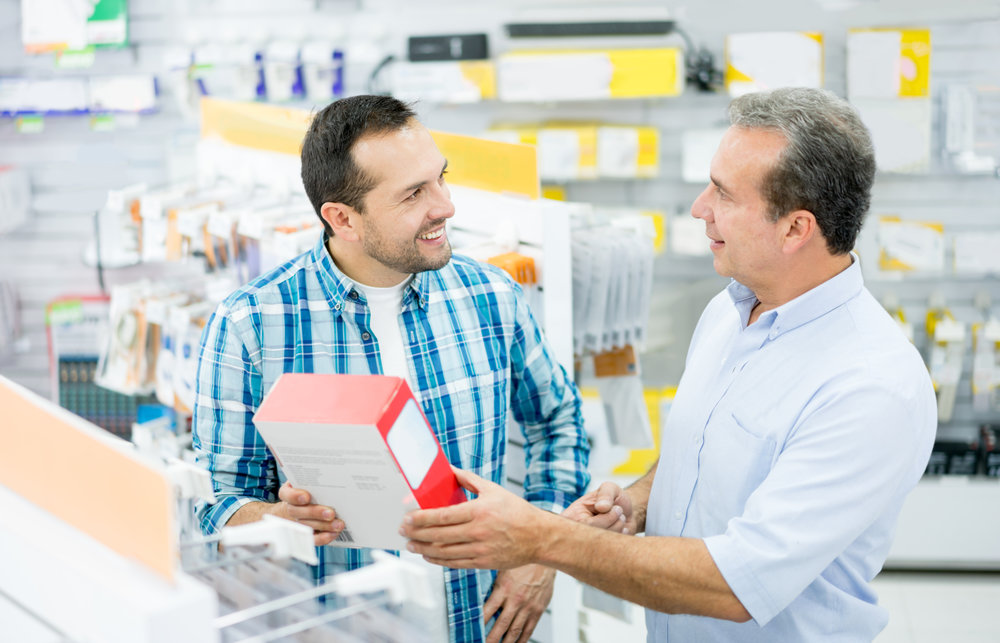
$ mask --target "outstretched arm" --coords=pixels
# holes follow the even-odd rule
[[[732,592],[700,539],[651,537],[633,538],[589,526],[537,509],[501,487],[467,472],[456,470],[456,474],[464,487],[479,496],[475,500],[444,508],[413,512],[406,517],[401,533],[411,539],[407,549],[422,555],[430,562],[460,568],[506,569],[530,563],[539,563],[565,572],[592,586],[635,603],[661,612],[695,614],[742,622],[751,616]]]

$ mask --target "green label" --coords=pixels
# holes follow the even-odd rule
[[[16,123],[17,132],[25,134],[39,133],[44,130],[44,118],[40,115],[24,115],[18,117]]]
[[[95,56],[95,47],[92,45],[83,49],[73,50],[63,50],[55,53],[55,67],[61,69],[81,69],[93,67]]]
[[[93,131],[110,131],[115,129],[115,118],[111,115],[96,115],[91,117],[90,122],[90,129]]]
[[[83,313],[82,302],[79,300],[65,300],[51,303],[47,309],[46,318],[47,325],[65,325],[79,322],[83,320]]]

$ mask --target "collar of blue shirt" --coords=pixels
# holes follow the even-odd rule
[[[851,251],[852,264],[845,270],[820,285],[792,300],[762,315],[761,322],[767,315],[770,326],[770,335],[771,339],[820,317],[857,296],[863,287],[863,279],[858,255]],[[740,316],[742,327],[746,327],[751,312],[758,300],[749,288],[733,279],[726,289]]]
[[[325,232],[311,251],[311,258],[320,276],[320,283],[324,290],[325,295],[335,313],[340,314],[346,299],[357,299],[358,295],[355,282],[347,276],[337,267],[328,251],[326,243],[327,237]],[[428,272],[420,272],[415,274],[408,287],[402,301],[404,308],[414,301],[422,308],[426,308],[429,297],[431,281]]]

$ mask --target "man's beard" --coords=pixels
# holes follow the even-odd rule
[[[434,256],[426,256],[420,252],[418,245],[419,241],[415,239],[408,241],[391,242],[383,238],[374,226],[369,226],[366,219],[365,224],[365,235],[363,239],[363,249],[367,255],[389,268],[403,274],[414,274],[419,272],[437,270],[445,266],[451,258],[452,253],[450,242],[447,238],[442,246],[435,248],[436,252]]]

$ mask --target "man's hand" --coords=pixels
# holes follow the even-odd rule
[[[316,546],[322,546],[333,542],[344,528],[344,522],[336,518],[336,513],[332,508],[320,505],[311,504],[311,497],[308,491],[292,487],[287,481],[279,490],[279,502],[270,505],[268,512],[276,516],[297,522],[310,527],[314,530],[314,542]]]
[[[488,622],[499,609],[499,615],[487,638],[485,643],[527,643],[552,596],[556,571],[536,564],[499,572],[491,592],[484,605],[484,622]]]
[[[478,495],[476,499],[452,506],[411,512],[404,519],[400,534],[410,539],[408,550],[423,555],[429,562],[454,568],[509,569],[533,562],[542,536],[549,530],[543,525],[549,520],[563,519],[535,507],[501,487],[469,472],[453,467],[457,479],[464,488]]]
[[[595,491],[589,492],[570,505],[561,515],[585,524],[625,534],[635,534],[637,530],[632,501],[628,493],[612,482],[605,482]]]

